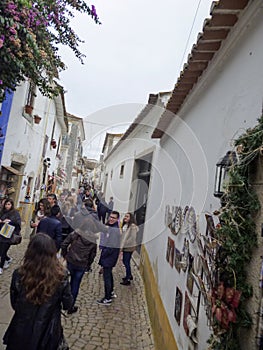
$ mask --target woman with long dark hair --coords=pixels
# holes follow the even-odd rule
[[[10,290],[11,304],[15,312],[10,324],[3,338],[7,350],[57,350],[62,343],[65,343],[61,321],[61,309],[67,310],[71,308],[73,303],[73,298],[71,294],[67,271],[65,269],[56,257],[56,245],[52,238],[45,234],[39,233],[32,238],[25,253],[24,259],[22,265],[17,269],[13,273]],[[69,349],[65,345],[62,349]]]
[[[17,234],[21,231],[21,218],[19,212],[14,207],[14,203],[12,199],[8,198],[4,201],[4,205],[0,213],[0,229],[2,228],[5,223],[7,223],[15,227],[15,228],[12,235]],[[1,260],[0,265],[0,274],[4,273],[3,272],[3,268],[7,268],[12,259],[7,256],[7,253],[11,245],[10,240],[9,238],[6,238],[0,235],[0,256]]]
[[[136,248],[137,244],[137,240],[138,226],[136,225],[136,221],[134,216],[135,215],[130,212],[126,213],[123,220],[122,229],[122,236],[121,247],[123,254],[123,263],[125,267],[126,272],[125,276],[122,280],[121,284],[124,285],[130,285],[132,279],[133,281],[133,277],[131,271],[131,267],[130,263],[132,255]]]
[[[32,218],[30,224],[31,228],[33,228],[31,235],[31,239],[33,235],[36,234],[37,228],[38,225],[41,219],[45,217],[45,215],[50,215],[50,211],[51,209],[49,201],[48,202],[47,198],[44,198],[40,199],[35,210],[34,210]]]

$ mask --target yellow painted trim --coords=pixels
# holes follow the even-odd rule
[[[149,313],[153,332],[156,350],[179,350],[168,318],[164,307],[163,303],[159,294],[158,287],[149,258],[148,254],[144,246],[142,244],[141,251],[140,271],[144,282],[145,290]]]

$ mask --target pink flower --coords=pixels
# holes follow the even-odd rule
[[[17,30],[16,32],[15,28],[11,27],[9,29],[10,33],[14,35],[17,34]]]
[[[5,39],[4,35],[1,35],[0,38],[0,48],[3,46]]]
[[[91,8],[91,15],[95,17],[96,19],[97,16],[96,9],[94,5],[92,5]]]

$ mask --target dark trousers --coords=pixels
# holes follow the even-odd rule
[[[0,268],[3,268],[5,261],[5,260],[9,260],[7,258],[7,253],[10,247],[10,244],[5,242],[1,242],[0,245],[0,256],[1,260],[0,264]]]
[[[110,267],[103,267],[103,275],[104,281],[105,295],[105,299],[111,299],[111,295],[113,291],[114,285],[112,270],[114,268]]]
[[[133,252],[131,252],[123,251],[123,263],[125,267],[126,271],[126,275],[125,277],[126,279],[130,279],[132,275],[131,272],[131,267],[130,263],[132,255]]]
[[[78,267],[68,262],[67,265],[67,267],[70,273],[70,281],[71,291],[75,304],[76,299],[78,295],[79,290],[81,281],[83,276],[85,272],[85,268]]]
[[[106,212],[101,212],[103,213],[98,212],[98,217],[100,221],[102,221],[103,224],[105,224],[106,220]]]

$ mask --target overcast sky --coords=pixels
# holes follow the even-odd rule
[[[87,16],[79,14],[71,24],[81,39],[85,41],[81,46],[81,51],[87,56],[83,66],[68,49],[62,49],[61,54],[68,69],[60,75],[61,82],[67,92],[65,98],[67,111],[84,119],[86,135],[85,152],[88,157],[98,157],[107,130],[119,132],[122,128],[124,131],[147,102],[149,94],[172,90],[190,51],[192,46],[196,41],[198,33],[202,31],[204,19],[210,16],[211,0],[164,0],[160,2],[155,0],[95,0],[91,3],[95,5],[102,25],[97,25]],[[116,126],[113,130],[108,128],[112,125]],[[197,14],[194,24],[193,23],[197,9]]]

